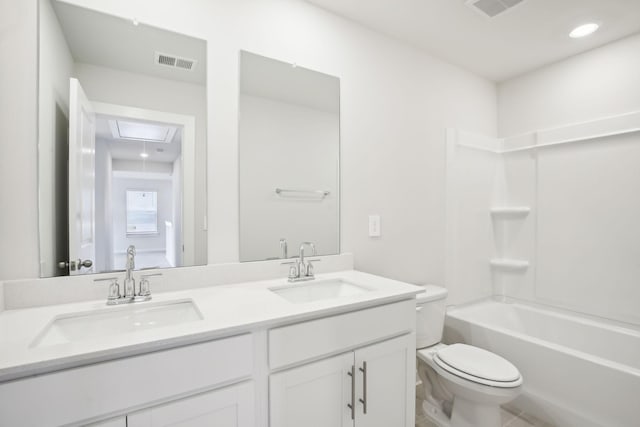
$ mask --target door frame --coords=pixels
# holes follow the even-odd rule
[[[182,254],[182,266],[194,265],[195,261],[195,142],[195,117],[187,115],[114,104],[91,101],[96,115],[104,115],[174,124],[183,126],[182,143],[181,167],[182,195],[182,243],[184,247]]]

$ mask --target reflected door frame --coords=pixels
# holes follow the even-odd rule
[[[174,124],[183,126],[182,145],[182,220],[182,241],[183,245],[182,258],[182,266],[195,265],[195,141],[195,117],[192,116],[114,104],[97,102],[92,101],[93,109],[96,114]]]

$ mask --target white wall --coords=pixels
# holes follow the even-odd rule
[[[446,127],[457,127],[492,135],[496,133],[496,95],[493,83],[351,22],[297,0],[243,1],[216,1],[194,0],[182,2],[179,10],[169,1],[157,2],[121,0],[98,4],[87,0],[73,0],[77,4],[82,4],[194,36],[208,40],[209,192],[209,263],[229,262],[238,260],[237,134],[239,55],[241,49],[289,62],[340,77],[341,85],[342,201],[341,207],[342,251],[354,252],[356,268],[408,281],[444,283],[444,139]],[[382,218],[382,238],[373,240],[367,237],[367,215],[378,212]]]
[[[604,117],[640,110],[640,33],[504,82],[498,84],[498,128],[500,137],[508,137],[531,131],[597,119]]]
[[[0,39],[0,57],[12,59],[2,63],[0,74],[0,125],[3,137],[0,147],[0,204],[2,208],[0,215],[0,280],[5,279],[39,276],[37,157],[37,46],[38,40],[37,17],[37,0],[25,1],[0,0],[0,26],[2,35]]]
[[[342,159],[341,250],[355,253],[357,269],[414,282],[444,283],[445,217],[444,213],[445,127],[461,128],[487,135],[496,135],[496,91],[493,83],[396,41],[298,0],[233,1],[189,0],[181,2],[179,8],[173,1],[119,0],[98,3],[88,0],[73,0],[72,3],[94,8],[208,40],[208,206],[209,216],[208,263],[238,261],[238,171],[237,166],[239,53],[242,49],[337,76],[341,79],[341,153]],[[33,227],[32,238],[27,240],[24,251],[6,251],[3,261],[12,266],[15,254],[37,253],[35,212],[30,225],[22,213],[35,211],[35,185],[35,166],[18,173],[28,181],[24,189],[31,199],[21,200],[13,227]],[[370,239],[367,235],[367,215],[378,213],[382,219],[382,238]],[[19,168],[34,159],[34,142],[13,155]],[[37,277],[37,268],[14,270],[16,276]],[[28,132],[33,128],[34,112],[27,109],[20,118],[31,123]],[[35,35],[35,16],[22,17]],[[11,198],[7,195],[1,200],[5,205]],[[23,141],[36,141],[32,134]],[[33,110],[33,97],[28,105]]]
[[[203,228],[203,223],[206,212],[206,180],[207,172],[206,155],[207,151],[206,120],[206,90],[203,86],[152,77],[88,64],[76,63],[75,72],[90,100],[174,113],[194,116],[196,123],[195,150],[195,264],[207,264],[207,233]]]
[[[137,252],[154,251],[165,251],[165,221],[171,220],[173,210],[172,197],[172,184],[170,179],[138,179],[113,177],[112,186],[113,249],[115,253],[125,253],[128,245],[135,245]],[[126,190],[157,191],[158,225],[158,234],[143,236],[127,236],[126,231]]]
[[[300,242],[309,241],[314,242],[318,255],[339,254],[339,183],[338,170],[339,148],[339,114],[254,96],[240,95],[239,150],[240,164],[240,260],[251,261],[280,257],[279,239],[285,238],[289,246],[289,256],[297,256]],[[316,195],[287,194],[277,195],[274,190],[278,188],[328,190],[330,194],[323,198]]]

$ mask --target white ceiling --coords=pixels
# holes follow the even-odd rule
[[[103,66],[157,77],[202,85],[206,84],[206,41],[142,24],[136,25],[131,21],[53,0],[52,3],[74,60],[78,62]],[[196,67],[190,71],[155,64],[155,52],[198,60]]]
[[[491,80],[502,81],[542,66],[605,44],[640,31],[640,0],[527,0],[504,13],[492,18],[486,17],[464,5],[466,0],[306,0],[311,3],[420,48],[452,63],[459,65]],[[582,39],[570,39],[567,34],[577,25],[591,21],[600,23],[601,29],[592,35]]]

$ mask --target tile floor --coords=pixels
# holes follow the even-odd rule
[[[551,424],[546,423],[539,420],[532,416],[519,411],[513,411],[509,409],[502,408],[501,411],[502,423],[502,427],[556,427]],[[424,415],[421,410],[422,398],[422,387],[418,386],[416,390],[416,427],[438,427],[437,425],[430,422]]]

